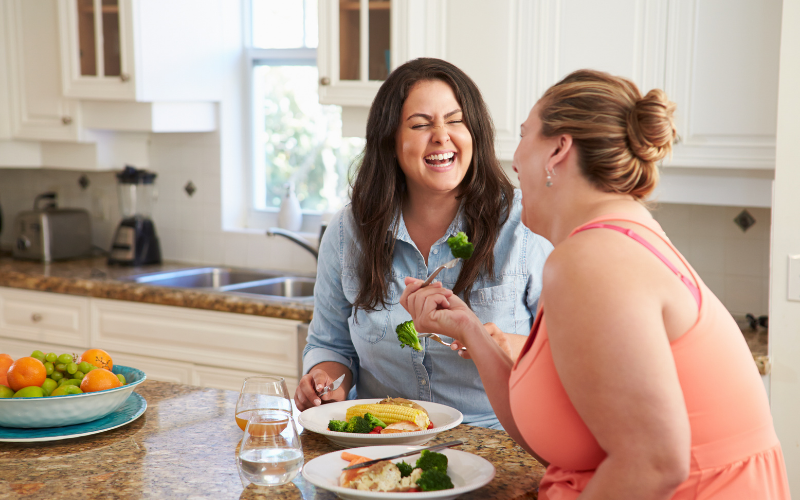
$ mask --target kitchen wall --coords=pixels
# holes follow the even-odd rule
[[[311,255],[282,237],[267,238],[262,230],[234,229],[222,230],[220,157],[218,134],[152,134],[150,169],[157,172],[158,197],[154,209],[154,218],[165,259],[190,263],[280,269],[301,272],[314,272],[316,263]],[[676,246],[687,258],[710,288],[734,314],[768,315],[770,208],[746,208],[757,222],[745,232],[732,221],[744,208],[663,203],[654,206],[654,214]],[[115,226],[120,220],[115,177],[111,172],[89,173],[55,170],[0,169],[0,205],[3,211],[4,230],[0,234],[0,246],[10,248],[13,243],[12,223],[14,214],[31,208],[35,194],[49,190],[58,192],[60,206],[83,207],[92,213],[93,244],[108,250]],[[83,174],[89,179],[89,186],[83,189],[78,181]],[[183,189],[190,180],[196,190],[191,196]]]

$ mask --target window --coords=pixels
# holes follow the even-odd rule
[[[253,167],[252,176],[252,209],[256,211],[273,211],[278,208],[287,182],[292,181],[302,208],[308,212],[330,212],[341,208],[348,200],[348,192],[350,167],[364,146],[364,139],[342,137],[342,107],[319,104],[316,50],[318,41],[317,18],[317,0],[250,0],[251,38],[250,58],[251,62]]]

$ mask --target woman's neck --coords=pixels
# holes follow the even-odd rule
[[[598,193],[598,195],[585,197],[579,202],[571,202],[569,207],[555,213],[559,214],[553,218],[552,224],[549,232],[551,236],[550,241],[556,246],[567,238],[574,229],[600,216],[616,213],[642,217],[650,217],[649,213],[643,205],[628,195],[624,195],[608,193]]]
[[[437,240],[443,236],[457,214],[460,204],[454,193],[432,194],[424,194],[407,191],[403,206],[403,218],[410,237],[420,251],[427,265],[430,248]]]

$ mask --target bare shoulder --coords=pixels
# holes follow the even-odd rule
[[[584,231],[571,237],[554,249],[545,267],[543,277],[543,296],[550,322],[565,323],[571,327],[566,330],[571,335],[584,333],[589,334],[597,328],[608,328],[623,322],[630,322],[650,312],[660,316],[660,298],[648,292],[647,265],[643,257],[647,257],[638,247],[618,238],[612,231]]]

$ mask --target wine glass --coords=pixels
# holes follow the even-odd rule
[[[302,447],[291,411],[279,410],[250,411],[237,459],[237,465],[242,476],[252,483],[263,486],[281,485],[290,482],[302,468],[304,457]]]
[[[283,377],[273,376],[253,376],[245,378],[237,402],[235,410],[235,420],[239,427],[244,431],[251,414],[257,411],[266,410],[283,410],[292,413],[292,404],[286,383]]]

